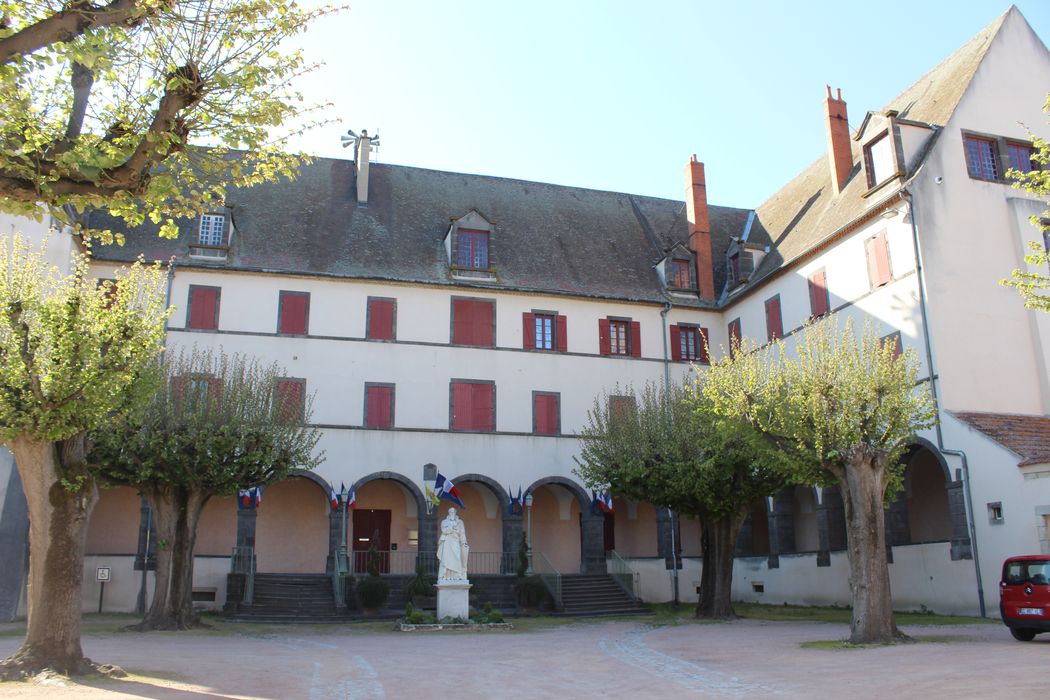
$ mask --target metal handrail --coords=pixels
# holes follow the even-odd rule
[[[245,605],[249,605],[253,602],[254,582],[254,577],[256,569],[256,563],[253,547],[243,547],[239,546],[233,548],[233,555],[231,559],[231,573],[242,574],[245,576],[244,590],[242,601]]]
[[[418,566],[422,566],[423,573],[433,576],[437,576],[438,560],[434,551],[381,550],[377,552],[379,558],[380,573],[395,575],[415,574]],[[467,568],[468,574],[512,574],[516,572],[518,564],[517,552],[487,552],[470,550],[468,556]],[[355,575],[365,574],[367,570],[368,552],[360,550],[353,552],[352,570]]]
[[[335,548],[333,554],[332,580],[334,601],[336,608],[346,607],[345,576],[349,570],[349,565],[346,546],[341,545]]]
[[[540,577],[552,598],[555,605],[555,609],[559,610],[563,607],[562,600],[562,575],[541,552],[533,551],[533,572]]]
[[[630,596],[632,600],[637,601],[637,583],[638,575],[623,558],[617,551],[611,550],[608,554],[607,564],[608,572],[622,589]]]

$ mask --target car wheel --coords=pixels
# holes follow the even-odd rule
[[[1010,631],[1012,635],[1016,640],[1025,642],[1032,641],[1036,635],[1036,631],[1029,629],[1025,629],[1011,628]]]

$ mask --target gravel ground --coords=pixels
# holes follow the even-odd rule
[[[559,625],[530,631],[457,633],[399,633],[375,625],[258,627],[225,625],[222,632],[85,634],[84,652],[98,663],[116,663],[130,673],[129,678],[72,680],[58,678],[22,683],[0,683],[0,697],[24,699],[153,698],[180,700],[235,698],[298,699],[416,698],[433,695],[461,698],[661,698],[674,696],[716,698],[908,698],[1033,697],[1045,695],[1044,673],[1050,654],[1050,634],[1025,644],[1014,641],[1005,627],[994,625],[907,627],[903,631],[919,639],[919,643],[856,649],[804,648],[802,643],[846,638],[849,628],[839,624],[743,620],[730,623],[655,626],[644,621],[615,621]],[[0,658],[13,652],[21,640],[13,636],[0,638]]]

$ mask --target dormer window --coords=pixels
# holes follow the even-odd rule
[[[489,266],[489,232],[483,231],[460,229],[457,233],[457,265],[463,269],[487,270]]]
[[[671,286],[682,289],[686,289],[690,287],[690,261],[685,259],[673,259],[671,265]]]
[[[864,147],[865,170],[867,179],[867,187],[871,189],[891,178],[897,173],[893,149],[893,141],[889,136],[889,132],[887,131],[876,137]]]
[[[189,253],[191,257],[223,261],[227,259],[232,228],[229,216],[223,213],[206,213],[201,215],[198,226],[197,239],[195,243],[191,243]]]

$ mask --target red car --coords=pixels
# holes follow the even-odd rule
[[[1030,641],[1040,632],[1050,632],[1050,554],[1009,557],[1004,563],[1000,585],[1000,611],[1003,622],[1009,627],[1014,638],[1020,641]]]

